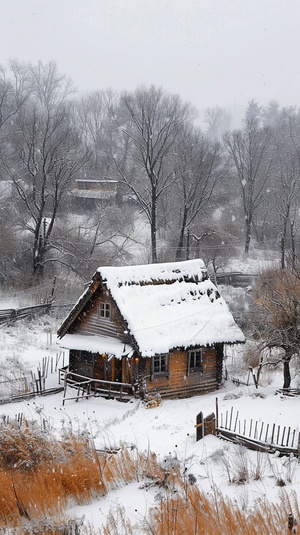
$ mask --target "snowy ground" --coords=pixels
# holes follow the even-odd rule
[[[159,407],[148,409],[138,399],[127,403],[97,398],[77,402],[69,400],[62,406],[62,393],[44,397],[40,396],[20,403],[4,404],[0,406],[0,414],[12,417],[22,412],[27,419],[46,422],[50,431],[59,436],[63,428],[70,428],[80,433],[87,433],[94,439],[96,447],[115,447],[121,444],[141,451],[150,450],[156,453],[159,461],[165,466],[178,462],[183,475],[192,474],[196,479],[196,484],[206,493],[212,496],[218,491],[235,500],[239,506],[245,509],[254,507],[257,500],[277,501],[282,491],[295,492],[300,500],[300,466],[296,459],[248,451],[211,435],[196,443],[196,414],[202,411],[205,416],[215,411],[217,398],[220,412],[238,410],[241,419],[251,419],[271,425],[290,426],[299,431],[299,398],[287,398],[274,393],[283,384],[281,373],[266,373],[259,391],[263,396],[257,397],[254,386],[237,387],[231,382],[225,383],[222,389],[214,393],[182,400],[164,400]],[[31,322],[21,321],[9,326],[0,326],[0,363],[11,361],[15,373],[27,374],[31,371],[35,372],[46,356],[62,363],[63,356],[56,344],[56,329],[63,318],[44,317]],[[139,525],[151,507],[156,507],[161,489],[154,487],[147,489],[141,489],[141,483],[136,482],[111,492],[105,497],[83,507],[78,506],[69,511],[70,518],[80,518],[85,514],[85,521],[98,528],[106,523],[108,513],[116,511],[119,506],[123,506],[130,521],[136,526],[135,533],[139,534]],[[242,352],[229,350],[226,364],[230,367],[238,365],[242,358]],[[58,385],[58,372],[51,373],[49,366],[46,388]],[[238,485],[239,473],[246,468],[247,482]],[[7,304],[0,301],[0,308],[7,308]],[[293,386],[297,386],[297,375],[293,380]],[[253,270],[256,263],[258,259],[253,259]],[[284,487],[277,486],[279,482],[284,483]],[[64,364],[68,363],[66,354]]]
[[[265,387],[258,388],[263,397],[252,396],[258,392],[253,386],[239,388],[228,382],[217,392],[203,396],[180,400],[164,400],[158,408],[148,409],[139,401],[125,403],[97,398],[77,402],[69,400],[62,406],[62,394],[40,397],[19,403],[1,405],[0,414],[12,417],[20,413],[30,420],[46,421],[50,431],[58,435],[63,428],[70,428],[79,433],[87,433],[94,438],[96,447],[115,447],[121,444],[142,451],[150,450],[156,453],[160,463],[179,463],[183,474],[193,474],[202,490],[212,496],[216,489],[236,500],[239,505],[245,508],[254,506],[256,500],[276,501],[283,489],[277,485],[279,480],[285,481],[285,491],[295,490],[300,499],[300,466],[295,459],[280,458],[275,455],[260,454],[243,450],[214,436],[208,436],[196,443],[195,417],[201,410],[205,416],[215,411],[216,398],[218,398],[220,412],[238,410],[242,419],[249,419],[299,428],[299,398],[288,398],[275,395],[276,388],[281,385],[281,376],[275,375],[264,378]],[[53,319],[49,318],[30,323],[19,322],[10,327],[1,327],[1,355],[3,359],[12,353],[26,367],[35,367],[47,355],[55,357],[59,351],[54,334],[50,337],[49,332],[54,328]],[[160,489],[154,487],[147,490],[140,488],[141,483],[133,483],[115,491],[89,505],[75,508],[69,512],[72,518],[85,516],[85,520],[95,527],[99,527],[106,522],[108,512],[116,510],[118,506],[123,506],[132,523],[138,525],[149,509],[156,505]],[[239,464],[247,464],[248,480],[244,485],[231,482],[239,476]],[[55,386],[58,381],[58,373],[49,373],[45,387]],[[229,364],[241,358],[237,352],[227,358]],[[257,479],[257,466],[260,466],[260,478]],[[230,393],[241,396],[231,398]]]

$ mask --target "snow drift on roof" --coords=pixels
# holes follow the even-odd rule
[[[123,356],[129,356],[133,352],[133,348],[127,344],[122,343],[118,340],[114,338],[103,336],[97,336],[77,334],[66,334],[63,338],[59,343],[62,348],[82,350],[91,351],[89,352],[98,353],[96,352],[103,353],[112,354],[118,358],[120,358]]]
[[[152,356],[158,353],[167,353],[170,349],[180,347],[186,348],[198,345],[203,346],[219,343],[232,343],[245,341],[244,335],[235,322],[224,300],[211,280],[207,278],[206,268],[203,262],[199,259],[183,262],[119,267],[104,267],[97,270],[113,296],[121,313],[128,323],[128,328],[133,335],[143,356]]]
[[[198,259],[181,262],[175,262],[140,265],[116,267],[101,267],[97,270],[101,275],[103,281],[108,281],[110,289],[116,285],[127,284],[133,284],[150,283],[156,281],[171,281],[195,278],[201,280],[208,277],[206,267],[203,261]]]

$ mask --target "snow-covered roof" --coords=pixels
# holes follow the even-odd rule
[[[90,183],[95,183],[100,184],[105,183],[105,184],[109,183],[116,184],[118,183],[118,180],[108,179],[96,179],[78,178],[80,179],[76,179],[75,182]]]
[[[84,350],[92,352],[98,352],[100,348],[102,352],[108,354],[106,355],[112,354],[118,358],[120,358],[125,355],[127,356],[133,353],[133,348],[129,345],[123,343],[116,339],[111,337],[101,336],[97,336],[77,334],[66,334],[60,342],[60,347],[70,349]]]
[[[100,267],[97,272],[110,291],[121,313],[127,322],[129,330],[135,339],[143,356],[151,356],[155,354],[168,352],[171,348],[182,347],[186,348],[198,345],[203,346],[219,343],[229,343],[244,342],[245,338],[242,332],[235,322],[224,300],[213,283],[207,276],[206,268],[202,260],[197,259],[181,262],[119,267]]]

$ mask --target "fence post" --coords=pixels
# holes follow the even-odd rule
[[[201,412],[197,414],[196,419],[196,441],[198,441],[204,437],[204,430],[203,413]]]
[[[67,373],[65,370],[64,379],[64,391],[63,404],[64,406],[66,395],[68,382],[67,384]]]
[[[296,534],[296,529],[297,521],[294,517],[291,511],[288,516],[288,533],[291,533]]]
[[[216,428],[216,418],[214,413],[212,413],[205,418],[203,418],[203,414],[201,411],[196,417],[196,441],[198,441],[208,434],[215,434]]]

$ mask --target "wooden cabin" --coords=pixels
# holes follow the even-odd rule
[[[102,267],[97,270],[87,288],[62,324],[58,331],[61,347],[69,349],[69,373],[83,381],[93,378],[95,388],[104,393],[108,390],[121,391],[116,386],[125,385],[136,395],[143,397],[147,394],[160,394],[163,398],[185,397],[202,394],[217,389],[222,379],[223,353],[224,344],[243,343],[245,339],[217,288],[209,278],[202,259],[179,262],[119,267]]]

